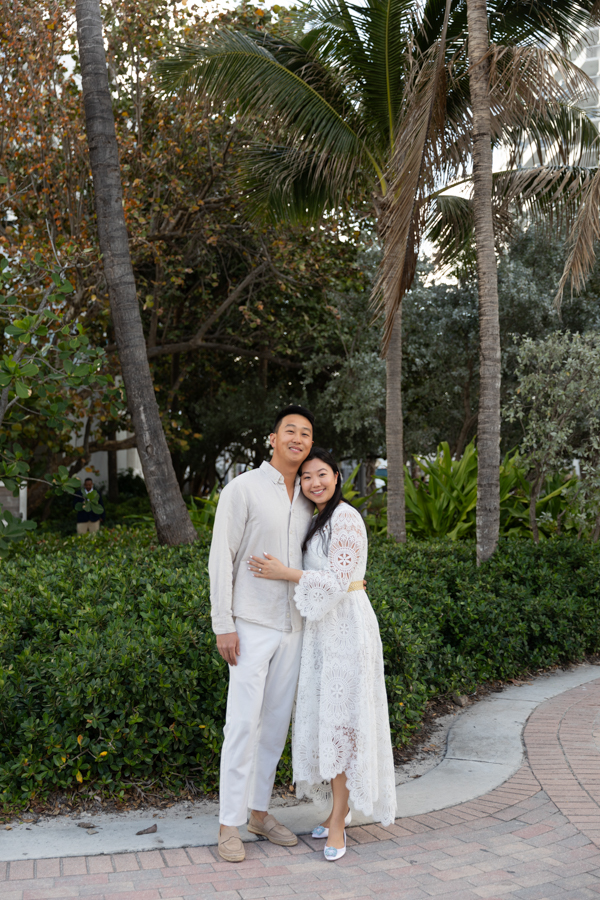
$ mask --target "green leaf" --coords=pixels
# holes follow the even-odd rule
[[[34,376],[38,374],[40,370],[38,366],[34,363],[28,363],[20,368],[20,374],[23,376]]]

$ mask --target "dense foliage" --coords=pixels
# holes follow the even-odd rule
[[[264,138],[264,121],[244,126],[223,107],[177,100],[156,93],[152,65],[166,45],[183,37],[203,40],[220,30],[254,28],[276,35],[294,34],[293,11],[241,3],[238,9],[207,15],[192,4],[181,6],[166,0],[102,2],[131,250],[156,393],[178,477],[196,494],[208,493],[223,474],[217,458],[261,464],[274,411],[292,399],[314,407],[319,425],[317,440],[343,458],[372,461],[384,453],[385,365],[379,357],[380,323],[373,324],[368,299],[379,260],[371,218],[335,212],[316,227],[256,224],[239,182],[240,159],[250,137]],[[11,357],[27,336],[5,332],[30,309],[33,319],[53,274],[60,282],[59,298],[50,305],[73,342],[84,331],[90,352],[102,360],[102,374],[116,380],[119,371],[105,281],[96,241],[95,217],[85,138],[72,5],[64,0],[0,0],[4,67],[0,75],[0,120],[7,138],[0,146],[0,254],[9,260],[19,304],[0,310],[0,345]],[[405,446],[407,455],[432,453],[444,439],[458,456],[475,433],[479,385],[477,296],[473,273],[462,265],[458,284],[432,283],[431,271],[424,266],[404,301],[403,372]],[[533,229],[515,230],[505,243],[499,273],[504,392],[509,395],[515,385],[515,336],[539,339],[561,327],[574,332],[598,328],[600,281],[597,270],[582,295],[564,303],[561,318],[552,305],[564,263],[564,246]],[[112,446],[117,432],[131,427],[125,409],[106,391],[64,391],[72,428],[48,428],[48,416],[38,414],[39,391],[20,397],[4,425],[6,446],[30,466],[29,515],[36,518],[49,515],[45,476],[56,479],[61,465],[73,475],[100,446]],[[520,434],[504,421],[503,452],[515,448]],[[39,384],[38,375],[20,377],[22,395]],[[51,334],[60,330],[57,322],[46,322]],[[31,267],[24,280],[22,262]]]
[[[460,457],[465,446],[476,435],[479,394],[479,321],[476,277],[470,270],[457,271],[457,284],[435,281],[431,265],[420,265],[413,287],[403,302],[403,376],[405,449],[407,456],[434,453],[439,442],[448,441],[453,454]],[[516,231],[503,248],[498,267],[498,280],[502,366],[502,403],[506,404],[518,388],[517,353],[524,339],[543,340],[560,330],[576,333],[598,332],[600,325],[600,268],[596,268],[585,290],[579,295],[565,298],[559,312],[554,302],[565,258],[564,244],[533,227]],[[505,418],[502,423],[502,453],[512,450],[521,440],[522,430]]]
[[[153,531],[113,530],[91,538],[31,538],[30,551],[1,563],[0,594],[0,788],[6,802],[42,796],[50,790],[78,787],[117,793],[135,784],[194,785],[205,790],[216,787],[227,684],[225,665],[218,655],[210,625],[206,542],[170,549],[156,547]],[[492,561],[477,569],[471,544],[410,542],[406,547],[382,540],[372,542],[368,574],[369,592],[379,618],[384,649],[393,738],[397,746],[406,742],[420,721],[427,701],[434,695],[473,689],[478,683],[580,657],[599,648],[600,554],[597,545],[558,538],[536,546],[530,542],[504,541]],[[287,761],[280,775],[290,778]]]
[[[505,454],[500,466],[500,537],[544,539],[564,534],[598,540],[600,530],[597,507],[597,476],[593,473],[577,478],[565,457],[553,467],[548,466],[538,481],[532,480],[531,473],[535,473],[528,461],[515,452]],[[475,538],[478,461],[478,454],[473,442],[468,443],[461,458],[453,458],[447,442],[441,442],[434,457],[413,457],[410,468],[404,467],[407,532],[417,539],[446,538],[453,540]],[[387,534],[387,493],[373,493],[365,497],[356,497],[352,502],[366,514],[366,522],[374,534]]]
[[[196,494],[209,492],[218,477],[215,460],[225,451],[232,459],[261,464],[275,411],[294,399],[317,407],[322,395],[334,412],[320,438],[345,456],[379,455],[382,448],[383,419],[380,384],[359,376],[367,365],[376,373],[384,366],[377,358],[379,330],[367,311],[371,280],[371,223],[339,214],[313,228],[258,224],[250,220],[247,198],[238,185],[240,151],[263,126],[257,121],[246,130],[224,109],[158,95],[151,68],[163,45],[193,34],[200,38],[215,30],[254,25],[277,33],[292,28],[288,11],[263,10],[246,4],[212,15],[192,4],[177,4],[169,0],[120,1],[101,4],[133,266],[154,385],[178,479]],[[0,143],[0,256],[5,256],[13,276],[20,260],[38,261],[35,284],[16,278],[19,304],[35,311],[43,301],[45,283],[55,269],[68,290],[55,305],[74,340],[83,326],[91,350],[102,355],[102,373],[115,379],[119,372],[108,294],[99,254],[75,40],[73,5],[65,0],[1,0],[3,68],[0,74],[0,124],[7,139]],[[50,432],[34,406],[35,396],[12,413],[18,432],[5,423],[6,441],[18,441],[33,476],[40,478],[64,465],[73,475],[89,462],[92,451],[115,441],[117,432],[132,430],[125,408],[113,409],[112,398],[86,392],[72,399],[72,429]],[[46,514],[46,483],[32,483],[29,492],[29,515]],[[0,303],[0,350],[6,347],[12,320]],[[362,406],[348,402],[359,385]],[[19,347],[18,334],[9,341]]]
[[[33,264],[22,262],[10,265],[0,253],[0,482],[16,496],[23,479],[37,476],[33,483],[40,493],[51,488],[55,496],[75,492],[81,484],[63,464],[51,473],[45,473],[43,459],[32,460],[31,446],[42,446],[56,451],[75,442],[73,437],[81,437],[86,445],[75,450],[75,459],[90,449],[90,424],[93,418],[103,414],[116,420],[124,410],[122,391],[105,371],[106,358],[103,350],[93,347],[79,322],[75,328],[64,314],[65,298],[74,291],[73,285],[64,278],[60,267],[47,272],[38,253]],[[10,540],[17,540],[36,525],[31,522],[22,522],[0,505],[0,556],[6,555]],[[94,499],[85,501],[86,507],[99,511]]]

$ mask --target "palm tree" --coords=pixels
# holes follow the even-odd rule
[[[470,75],[466,44],[467,23],[463,0],[429,0],[422,9],[407,0],[370,0],[363,6],[348,5],[346,0],[317,0],[310,12],[310,30],[295,38],[254,31],[217,31],[208,44],[184,44],[157,67],[163,90],[196,92],[217,103],[227,103],[242,118],[259,120],[270,141],[249,146],[242,176],[255,210],[279,218],[315,220],[326,210],[361,203],[376,218],[384,255],[373,302],[384,315],[383,351],[388,361],[387,428],[389,533],[405,541],[401,385],[401,302],[414,277],[419,247],[425,234],[438,239],[445,248],[463,246],[473,232],[473,204],[467,199],[447,195],[453,184],[468,182],[472,176],[474,115],[480,129],[483,104],[487,102],[487,130],[478,136],[477,176],[487,165],[489,180],[477,196],[484,198],[475,220],[479,231],[484,220],[488,243],[491,236],[491,141],[507,143],[513,159],[528,127],[556,136],[559,114],[573,126],[570,147],[590,140],[594,130],[574,102],[590,82],[557,52],[536,45],[541,35],[581,27],[593,0],[559,0],[553,5],[495,0],[490,54],[484,59],[475,38],[468,51],[484,73],[481,80]],[[562,182],[548,168],[532,177],[510,167],[494,184],[494,222],[497,238],[509,225],[512,210],[528,206],[541,215],[550,206],[576,204],[587,174],[566,174]],[[480,240],[491,273],[484,282],[486,351],[483,396],[499,408],[500,360],[488,327],[498,303],[488,289],[495,279],[495,263]],[[493,519],[498,516],[497,477],[481,485],[478,512],[490,537],[480,549],[480,559],[489,556],[495,546]],[[499,421],[493,414],[481,417],[485,441],[480,446],[482,473],[498,467]],[[473,104],[468,91],[487,78],[487,86]],[[561,79],[552,75],[558,63]]]
[[[468,45],[470,98],[473,118],[473,219],[477,261],[480,335],[480,385],[478,431],[477,556],[479,562],[489,559],[496,548],[499,535],[500,509],[499,465],[500,459],[500,403],[501,357],[497,269],[493,206],[493,156],[492,105],[490,91],[491,59],[490,32],[486,0],[467,0]],[[563,21],[550,22],[550,32],[562,40],[564,50],[568,50],[569,42],[579,33],[578,10],[574,10],[574,19],[565,32]],[[552,17],[554,12],[550,4],[539,4],[540,10]],[[533,34],[538,41],[548,37],[539,33],[539,25]],[[552,115],[556,117],[559,110],[553,108]]]
[[[480,363],[480,386],[478,420],[478,481],[476,531],[478,561],[484,561],[494,553],[499,537],[500,511],[500,400],[501,356],[497,269],[492,200],[493,186],[493,162],[490,90],[490,46],[486,0],[467,0],[468,38],[468,56],[470,64],[470,95],[473,119],[473,210],[477,263],[480,339],[479,343]]]
[[[141,463],[160,542],[170,545],[193,542],[197,537],[178,485],[160,417],[149,367],[133,271],[129,252],[128,237],[123,208],[119,159],[103,38],[101,14],[98,0],[76,0],[77,27],[87,134],[95,196],[100,247],[104,262],[104,270],[110,297],[112,316],[130,414],[133,421]]]

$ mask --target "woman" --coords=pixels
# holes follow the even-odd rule
[[[295,603],[306,620],[293,730],[293,767],[298,797],[309,796],[321,803],[333,796],[333,808],[329,818],[313,831],[313,837],[328,838],[323,854],[331,862],[344,856],[346,844],[345,827],[350,822],[349,799],[356,809],[386,825],[393,823],[396,811],[395,778],[383,668],[383,657],[378,623],[363,586],[368,550],[366,530],[361,515],[343,499],[340,472],[334,459],[326,450],[314,448],[300,468],[301,488],[306,497],[315,502],[317,511],[303,545],[303,570],[291,569],[266,552],[265,559],[250,557],[249,566],[255,577],[296,582]]]

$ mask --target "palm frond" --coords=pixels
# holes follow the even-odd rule
[[[373,297],[375,307],[378,312],[385,310],[385,319],[382,350],[386,353],[392,331],[395,314],[404,294],[413,280],[422,224],[419,196],[422,185],[422,176],[427,156],[432,153],[435,143],[428,140],[432,126],[441,115],[440,107],[444,102],[444,63],[445,45],[451,0],[447,0],[444,22],[440,39],[437,44],[428,50],[408,78],[403,100],[403,111],[396,134],[394,148],[389,168],[390,188],[383,201],[380,228],[384,249],[383,258]]]
[[[498,249],[511,234],[516,216],[520,216],[542,228],[557,233],[572,228],[595,175],[595,169],[564,166],[540,166],[531,168],[494,173],[492,201],[495,239]],[[429,206],[424,235],[438,248],[433,264],[446,271],[464,267],[474,260],[474,223],[472,202],[470,198],[445,193],[435,197]]]
[[[571,283],[571,292],[582,290],[596,261],[595,247],[600,238],[600,167],[598,167],[583,195],[578,213],[568,241],[569,250],[555,300],[556,305],[560,307],[565,287],[569,279]]]
[[[271,220],[275,223],[283,221],[308,224],[318,220],[326,210],[343,206],[351,184],[350,178],[346,186],[330,178],[326,166],[319,165],[319,160],[312,155],[287,145],[266,145],[257,143],[250,146],[242,157],[238,182],[247,195],[250,214]],[[356,188],[355,179],[352,186]]]
[[[567,166],[537,166],[537,167],[494,173],[494,207],[507,209],[512,206],[520,215],[525,215],[530,222],[560,232],[573,227],[579,215],[580,210],[595,178],[595,169]]]
[[[381,167],[366,144],[357,113],[341,87],[335,95],[333,72],[327,71],[297,43],[287,40],[256,40],[249,34],[219,31],[208,44],[179,45],[171,56],[158,64],[157,71],[160,88],[165,91],[191,91],[208,96],[213,101],[233,104],[238,115],[262,118],[276,140],[279,136],[319,158],[322,166],[328,160],[330,177],[345,178],[349,167],[352,171],[363,165],[370,166],[378,176],[382,175]]]
[[[590,114],[597,118],[600,114],[597,110],[582,109],[570,104],[562,104],[550,115],[535,115],[531,117],[525,130],[520,124],[517,128],[504,128],[503,141],[508,145],[510,153],[510,169],[526,161],[524,152],[529,151],[532,163],[536,163],[535,156],[540,165],[567,166],[571,165],[579,167],[594,163],[598,152],[598,130]]]
[[[496,145],[505,145],[509,151],[511,168],[521,163],[525,148],[542,149],[541,163],[563,165],[588,163],[597,133],[592,120],[594,109],[582,109],[575,104],[575,98],[596,93],[596,88],[585,73],[560,54],[537,47],[518,48],[495,46],[490,49],[490,90],[494,141]],[[468,73],[463,52],[459,48],[456,55],[447,61],[448,76],[444,138],[445,154],[457,174],[459,163],[465,168],[472,151],[471,143],[472,127]]]
[[[528,44],[532,46],[555,46],[557,38],[563,52],[568,52],[577,44],[597,14],[597,0],[553,0],[552,4],[544,0],[530,0],[526,4],[520,0],[487,0],[488,19],[490,23],[490,39],[494,43]]]
[[[406,68],[406,56],[409,46],[415,7],[411,0],[373,0],[364,7],[362,15],[368,64],[364,69],[363,99],[365,115],[387,142],[387,152],[391,152],[394,142],[397,123],[402,101],[403,78]]]
[[[311,26],[302,40],[302,45],[308,48],[317,40],[322,57],[331,61],[336,67],[353,72],[363,71],[368,63],[368,58],[365,47],[365,35],[362,26],[362,8],[358,10],[344,0],[314,0],[307,7],[307,22]]]
[[[474,219],[473,204],[470,198],[454,195],[444,194],[436,198],[430,209],[426,225],[426,236],[438,248],[433,262],[434,266],[446,270],[455,266],[458,260],[466,256],[474,257],[473,253],[474,245]]]
[[[519,47],[493,45],[490,50],[490,97],[492,114],[496,133],[500,134],[500,129],[520,127],[526,131],[530,121],[542,118],[550,120],[556,116],[565,105],[570,105],[597,96],[597,89],[591,78],[563,54],[553,49],[525,46]]]
[[[429,205],[424,234],[437,248],[432,264],[442,272],[454,272],[468,270],[475,271],[476,259],[474,232],[474,210],[472,198],[443,194],[435,198],[434,203]],[[505,240],[513,233],[514,216],[511,210],[494,191],[492,199],[493,224],[496,244],[499,250]]]
[[[415,36],[420,52],[424,52],[436,43],[442,31],[446,13],[446,0],[425,0],[423,5],[415,6]],[[455,55],[458,46],[465,44],[467,31],[466,10],[466,4],[460,0],[453,0],[448,21],[446,39],[447,51]]]
[[[389,154],[391,147],[402,94],[404,68],[406,63],[406,45],[414,25],[415,7],[413,0],[372,0],[364,4],[349,4],[344,0],[315,0],[309,6],[307,16],[311,29],[301,44],[318,45],[319,55],[334,64],[340,73],[351,72],[360,88],[360,111],[374,142],[380,145],[382,154]]]

